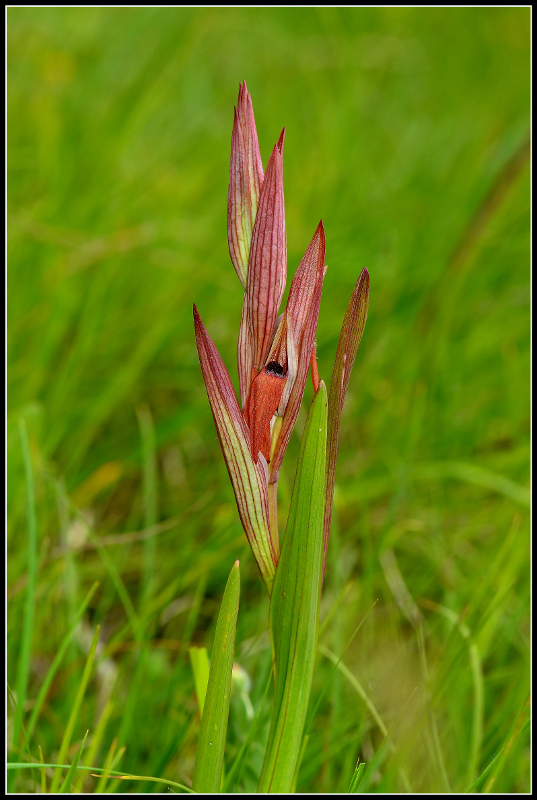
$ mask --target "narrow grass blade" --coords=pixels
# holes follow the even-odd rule
[[[326,476],[326,504],[324,518],[324,540],[323,573],[324,574],[332,511],[340,422],[342,410],[351,372],[366,322],[369,302],[369,273],[364,267],[356,284],[346,310],[337,349],[330,387],[328,407],[327,471]]]
[[[157,524],[158,516],[158,487],[155,433],[151,412],[148,405],[143,403],[136,410],[140,431],[142,447],[143,477],[143,494],[144,528],[151,528]],[[141,593],[141,598],[142,603],[151,597],[155,581],[157,557],[157,537],[149,536],[143,542],[143,571]]]
[[[319,706],[332,679],[336,673],[342,660],[343,656],[348,649],[372,609],[370,609],[357,626],[342,651],[341,654],[335,663],[332,671],[329,675],[310,715],[305,731],[306,736],[309,732]],[[318,645],[318,652],[322,652],[323,645]],[[322,626],[319,635],[319,639],[322,634]],[[331,658],[332,653],[326,657]],[[375,604],[371,607],[373,608]]]
[[[75,778],[78,766],[89,731],[86,731],[83,741],[82,741],[72,765],[69,769],[65,778],[61,786],[58,791],[60,793],[69,793],[74,779]]]
[[[358,793],[361,778],[365,768],[365,762],[360,763],[358,762],[355,769],[348,791],[348,793]]]
[[[41,793],[43,794],[47,793],[46,774],[46,768],[41,769]],[[39,751],[40,761],[43,766],[44,763],[43,753],[41,746],[39,744]]]
[[[78,765],[78,770],[83,770],[91,773],[95,776],[112,776],[120,780],[133,780],[143,782],[155,782],[183,790],[188,793],[195,793],[192,789],[187,786],[164,778],[160,778],[149,776],[126,774],[116,770],[89,766],[82,766]],[[7,769],[11,771],[19,769],[34,769],[37,765],[41,769],[53,768],[70,769],[69,765],[61,765],[54,763],[35,763],[13,762],[6,765]],[[117,763],[127,748],[123,747],[118,752],[116,757],[112,760]],[[104,793],[97,787],[95,794]]]
[[[109,780],[109,776],[113,774],[113,768],[118,762],[125,751],[126,747],[124,746],[118,750],[117,747],[118,743],[117,738],[114,738],[107,753],[103,769],[99,770],[101,773],[99,780],[95,789],[95,794],[104,794]]]
[[[37,569],[37,521],[35,503],[34,475],[25,420],[21,418],[19,422],[19,432],[25,469],[28,534],[27,545],[27,558],[28,580],[20,650],[18,664],[16,682],[17,701],[22,720],[24,717],[24,708],[26,701],[29,674],[35,610],[35,596]],[[14,720],[13,733],[13,745],[17,748],[21,727],[19,719],[16,715]]]
[[[107,571],[126,612],[132,631],[137,642],[143,641],[144,635],[143,627],[137,615],[126,587],[114,562],[105,548],[100,541],[99,537],[90,531],[90,539],[94,545]]]
[[[249,731],[226,777],[222,790],[223,793],[230,793],[234,782],[238,783],[240,779],[242,765],[246,752],[250,745],[254,736],[264,704],[272,679],[272,675],[270,673],[260,705],[251,724]]]
[[[394,728],[392,727],[387,735],[380,744],[372,759],[365,770],[364,769],[360,770],[360,774],[355,776],[352,783],[353,787],[352,793],[365,793],[368,789],[372,777],[377,768],[380,767],[387,755],[386,745],[388,741],[388,738]]]
[[[482,793],[489,793],[495,780],[502,768],[508,753],[515,740],[527,729],[531,722],[531,718],[527,718],[518,731],[515,730],[520,721],[517,720],[507,738],[506,743],[494,757],[489,764],[469,788],[465,793],[475,793],[478,786],[487,775],[491,772],[492,777]]]
[[[30,748],[29,740],[27,734],[20,712],[16,699],[8,683],[7,684],[7,691],[10,699],[13,705],[14,711],[17,718],[24,738],[25,744],[25,748],[28,753],[30,759],[33,759]],[[14,780],[15,774],[13,773],[8,777]],[[35,779],[32,772],[32,780],[34,780],[35,785]],[[8,793],[12,793],[9,790]]]
[[[258,788],[259,792],[290,792],[298,762],[312,681],[318,634],[323,548],[323,526],[325,486],[327,410],[327,395],[325,386],[322,381],[312,403],[302,440],[286,533],[281,557],[276,574],[270,610],[270,626],[275,664],[276,686],[274,708],[266,751]]]
[[[70,743],[80,708],[85,692],[92,668],[99,635],[99,626],[97,626],[92,642],[82,677],[79,685],[60,747],[58,758],[58,763],[63,763],[65,759]],[[51,785],[50,791],[52,794],[58,791],[61,778],[61,769],[57,769],[54,774]]]
[[[189,652],[194,678],[197,699],[200,711],[200,717],[203,713],[204,705],[206,695],[209,676],[209,661],[206,648],[199,648],[194,646],[189,648]]]
[[[109,698],[100,716],[94,733],[92,734],[90,747],[86,751],[83,761],[85,766],[89,766],[97,760],[97,756],[111,715],[114,708],[114,702],[112,698]],[[72,792],[81,794],[86,776],[84,772],[80,772],[80,777]]]
[[[29,741],[33,733],[43,704],[51,684],[63,658],[78,624],[99,584],[97,580],[91,588],[78,611],[68,632],[63,639],[58,649],[37,696],[27,728],[27,736]]]
[[[206,696],[196,754],[193,778],[193,790],[199,793],[219,793],[221,784],[225,744],[227,731],[236,628],[240,591],[240,581],[239,562],[235,561],[228,579],[217,623],[214,642]]]

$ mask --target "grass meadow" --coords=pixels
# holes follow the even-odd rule
[[[164,780],[125,782],[94,769],[78,770],[70,789],[87,792],[166,792],[176,782],[190,787],[200,720],[188,647],[212,647],[216,618],[231,565],[239,557],[242,577],[231,709],[225,759],[225,790],[255,792],[270,718],[269,600],[241,527],[207,400],[195,346],[191,306],[194,300],[237,386],[236,350],[242,295],[227,247],[227,195],[231,132],[239,82],[245,78],[252,96],[264,166],[282,127],[286,126],[284,165],[288,243],[288,285],[321,217],[327,237],[327,264],[317,337],[319,374],[328,384],[345,307],[363,265],[371,275],[369,316],[352,375],[342,420],[333,523],[321,609],[321,627],[310,709],[309,735],[297,779],[296,792],[347,792],[358,757],[369,765],[367,792],[528,792],[530,787],[530,679],[529,108],[530,8],[80,8],[10,7],[7,12],[8,83],[7,606],[8,761],[71,765],[88,730],[79,765]],[[280,478],[280,531],[284,530],[302,429],[313,392],[310,381]],[[56,791],[67,771],[21,767],[7,771],[10,792]]]

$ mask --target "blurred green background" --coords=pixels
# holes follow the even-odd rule
[[[370,761],[382,742],[382,729],[347,674],[339,671],[330,679],[329,651],[339,655],[358,622],[370,612],[343,661],[393,733],[371,776],[371,791],[464,791],[503,746],[505,750],[479,788],[522,793],[529,789],[529,738],[519,735],[529,690],[529,8],[266,8],[8,8],[8,681],[16,687],[28,582],[28,522],[19,419],[26,423],[35,478],[38,567],[26,713],[86,592],[97,578],[100,584],[54,680],[30,744],[33,757],[56,758],[93,632],[100,623],[100,648],[72,741],[102,724],[92,764],[102,766],[113,739],[126,748],[121,770],[189,782],[199,721],[188,654],[189,643],[210,646],[226,576],[239,556],[242,581],[236,659],[253,680],[249,699],[257,710],[270,672],[265,591],[240,526],[197,361],[191,313],[194,300],[236,383],[236,343],[243,294],[226,250],[227,188],[231,131],[239,81],[246,79],[252,97],[264,165],[282,127],[286,126],[284,166],[290,280],[320,218],[325,222],[328,266],[317,336],[319,372],[328,383],[344,309],[363,265],[371,275],[369,316],[347,397],[341,428],[334,522],[322,605],[320,651],[311,703],[328,684],[312,724],[297,791],[346,791],[357,757]],[[226,762],[229,770],[249,727],[247,704],[237,691],[232,704]],[[268,711],[231,789],[250,791],[259,772]],[[283,531],[300,436],[293,436],[279,483]],[[31,792],[33,781],[21,770],[11,788]],[[132,783],[126,790],[149,791],[154,784]],[[309,384],[297,431],[312,397]]]

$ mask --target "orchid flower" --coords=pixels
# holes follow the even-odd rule
[[[244,81],[240,86],[232,134],[230,177],[228,200],[228,241],[232,263],[245,290],[238,341],[238,370],[240,389],[240,407],[228,372],[195,307],[194,311],[195,329],[199,358],[215,424],[235,495],[241,521],[263,579],[270,594],[279,558],[277,511],[277,484],[282,461],[299,413],[310,364],[315,391],[319,385],[315,356],[315,339],[325,268],[325,234],[321,220],[293,278],[285,310],[278,316],[286,282],[287,262],[283,179],[284,129],[274,147],[264,174],[250,95]],[[337,404],[337,424],[332,425],[336,449],[340,415],[352,363],[343,363]],[[327,483],[327,490],[333,493],[333,474]],[[331,506],[330,499],[327,524],[329,529]],[[335,468],[335,453],[330,463]]]
[[[319,380],[314,343],[325,272],[325,234],[321,220],[293,278],[285,310],[279,313],[286,282],[287,262],[283,178],[284,129],[274,147],[264,174],[250,95],[244,82],[240,87],[233,125],[228,203],[228,238],[231,260],[244,289],[237,355],[240,403],[226,368],[194,305],[195,332],[201,367],[217,432],[234,491],[241,521],[270,597],[269,626],[275,688],[271,721],[257,792],[289,794],[294,788],[313,677],[319,627],[320,602],[331,520],[340,420],[351,371],[367,318],[370,276],[364,267],[345,312],[328,396],[324,382]],[[221,785],[239,592],[238,561],[228,579],[218,620],[192,785],[196,791],[217,792]],[[299,412],[309,369],[315,392],[304,428],[282,550],[280,555],[277,515],[277,484],[282,461]]]

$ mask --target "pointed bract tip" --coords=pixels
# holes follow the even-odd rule
[[[314,239],[319,236],[320,237],[324,240],[325,240],[325,234],[324,227],[322,219],[321,219],[316,229],[313,239]]]
[[[284,126],[281,133],[276,146],[277,146],[280,153],[281,154],[283,154],[283,150],[285,135],[285,128]]]

